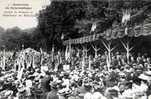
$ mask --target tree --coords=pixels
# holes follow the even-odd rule
[[[145,13],[140,13],[138,12],[146,11],[149,5],[146,1],[141,0],[134,2],[123,2],[122,0],[118,2],[106,1],[94,1],[90,0],[76,1],[61,1],[57,2],[55,0],[51,2],[51,4],[41,11],[40,12],[38,19],[39,24],[38,27],[40,34],[44,37],[46,45],[49,49],[53,44],[55,45],[59,48],[60,47],[61,49],[62,42],[61,35],[64,34],[65,38],[64,40],[69,39],[70,39],[92,34],[101,33],[107,30],[107,29],[111,29],[114,25],[119,26],[116,28],[122,28],[122,22],[121,22],[123,15],[123,10],[127,10],[127,9],[131,11],[132,16],[131,18],[133,23],[139,23],[135,20],[139,21],[139,17],[135,17],[138,15],[144,18],[146,17],[142,15]],[[116,23],[116,24],[113,23],[117,22]],[[146,9],[144,8],[147,7]]]

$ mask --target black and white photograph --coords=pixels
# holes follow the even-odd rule
[[[0,0],[0,99],[151,99],[151,0]]]

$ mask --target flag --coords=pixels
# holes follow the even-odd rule
[[[42,67],[43,59],[43,52],[41,48],[40,49],[40,64]]]
[[[57,59],[59,64],[63,63],[62,62],[61,56],[61,52],[59,50],[58,52]]]
[[[65,54],[65,59],[68,60],[70,56],[70,48],[67,44]]]
[[[91,65],[92,63],[91,56],[89,56],[89,70],[91,70]]]
[[[85,63],[85,57],[83,55],[82,62],[82,71],[84,71]]]
[[[126,26],[125,30],[125,34],[128,35],[128,28]]]
[[[94,32],[97,26],[96,22],[95,21],[92,25],[91,30],[91,32]]]
[[[33,54],[32,59],[32,67],[35,68],[35,59]]]
[[[122,23],[126,24],[130,19],[130,11],[126,10],[127,11],[123,11]]]
[[[3,55],[3,70],[5,70],[5,69],[6,61],[5,63],[6,59],[6,55],[5,57],[6,53],[5,55],[5,50],[4,48]]]
[[[62,32],[61,39],[62,41],[64,38],[64,34]]]
[[[21,68],[20,72],[19,70],[17,76],[18,80],[21,80],[24,68]]]
[[[51,54],[52,59],[52,63],[54,60],[54,49],[55,51],[54,46],[53,44]]]

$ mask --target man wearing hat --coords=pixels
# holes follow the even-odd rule
[[[91,90],[92,90],[92,86],[87,83],[87,84],[84,85],[85,89],[86,89],[86,93],[84,95],[84,99],[92,99],[92,95]]]
[[[147,76],[148,85],[148,89],[146,93],[147,93],[148,99],[151,99],[151,71],[147,71],[143,73],[145,74],[143,75]]]
[[[57,94],[58,90],[57,89],[57,83],[54,82],[50,83],[50,85],[52,90],[47,94],[47,98],[45,99],[59,99],[59,96]]]
[[[4,90],[3,89],[4,81],[0,80],[0,91]]]
[[[120,98],[123,99],[133,99],[133,93],[132,86],[132,82],[130,82],[126,81],[124,85],[124,91],[121,95]]]
[[[146,95],[148,88],[148,84],[147,84],[149,79],[151,78],[146,74],[148,72],[140,74],[138,78],[142,81],[141,82],[139,89],[141,89],[137,91],[136,96],[137,98],[137,96],[141,98],[139,99],[147,99],[147,93]]]

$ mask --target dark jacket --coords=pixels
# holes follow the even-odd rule
[[[56,90],[54,90],[50,91],[47,95],[47,98],[45,99],[59,99],[59,95],[58,97],[57,92]]]

